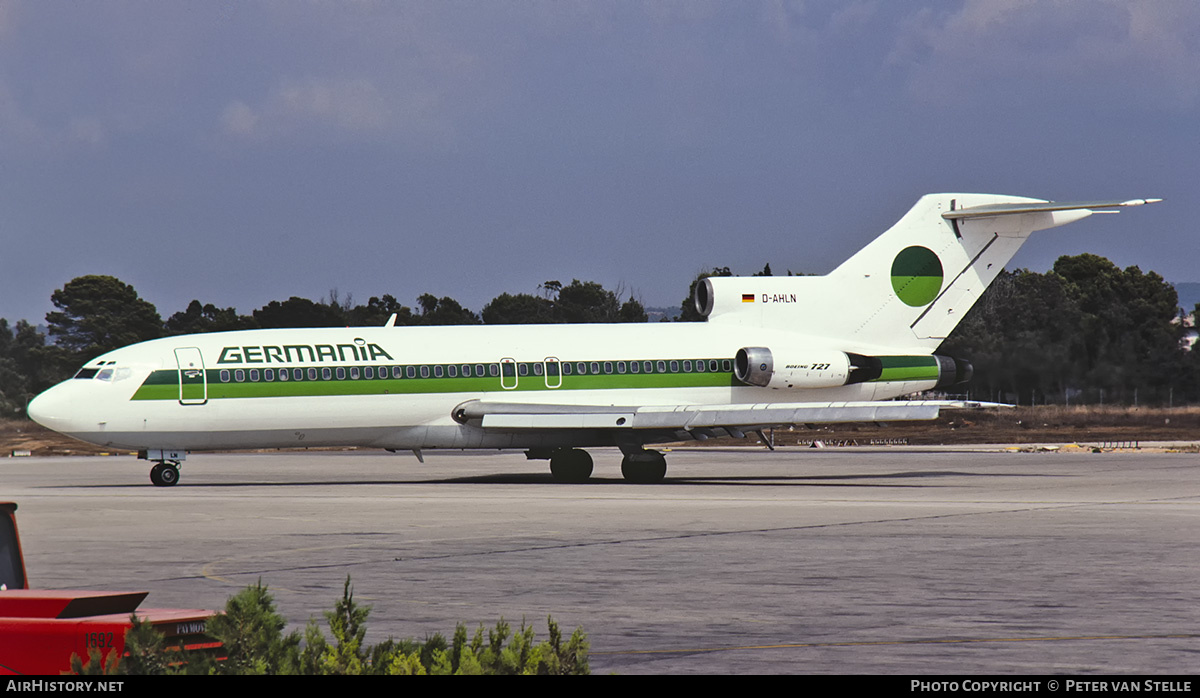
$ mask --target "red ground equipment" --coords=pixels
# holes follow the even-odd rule
[[[149,592],[51,591],[29,589],[15,518],[16,504],[0,502],[0,591],[0,674],[29,674],[56,675],[70,670],[70,655],[77,654],[86,661],[92,648],[98,649],[106,659],[113,651],[125,655],[125,632],[131,625],[131,614],[148,621],[167,638],[167,644],[189,651],[208,650],[221,646],[205,635],[208,619],[216,612],[204,610],[137,609]]]

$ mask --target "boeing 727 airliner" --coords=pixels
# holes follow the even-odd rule
[[[423,449],[524,449],[531,458],[548,458],[555,479],[582,482],[592,474],[592,458],[581,446],[618,446],[623,453],[622,472],[630,482],[658,482],[665,476],[665,458],[649,444],[734,435],[789,424],[934,419],[941,408],[962,405],[943,401],[902,401],[895,398],[965,381],[972,371],[967,362],[933,353],[1032,232],[1158,199],[1059,203],[1022,197],[978,194],[934,194],[923,197],[899,222],[825,277],[713,277],[698,285],[695,301],[704,323],[401,327],[254,330],[171,337],[145,342],[103,354],[29,403],[29,417],[49,428],[93,444],[133,450],[154,463],[150,479],[158,486],[175,485],[185,453],[195,450],[343,446],[412,450],[419,458]]]

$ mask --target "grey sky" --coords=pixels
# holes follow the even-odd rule
[[[1038,234],[1014,262],[1044,272],[1058,255],[1090,251],[1180,281],[1200,280],[1194,204],[1200,179],[1200,4],[1192,0],[1021,0],[886,2],[370,2],[79,2],[0,0],[0,318],[43,320],[52,291],[79,274],[111,274],[127,281],[167,317],[194,299],[248,311],[295,294],[317,300],[334,287],[358,301],[389,292],[410,306],[421,292],[449,295],[476,311],[500,292],[533,292],[542,280],[592,280],[633,292],[648,305],[678,305],[697,270],[717,264],[748,275],[769,262],[775,271],[826,272],[895,221],[921,194],[938,191],[983,191],[1064,200],[1163,196],[1165,203]]]

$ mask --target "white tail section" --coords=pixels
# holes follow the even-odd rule
[[[884,351],[931,353],[952,331],[1033,231],[1062,225],[1090,216],[1095,210],[1134,206],[1159,200],[1146,200],[1058,203],[1023,197],[983,194],[951,193],[925,195],[892,227],[829,274],[819,277],[712,277],[704,281],[697,293],[697,306],[713,322],[755,325],[804,333],[845,351],[868,353]]]

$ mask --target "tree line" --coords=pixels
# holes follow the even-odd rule
[[[966,387],[973,398],[1032,404],[1075,404],[1176,405],[1200,399],[1200,358],[1183,342],[1187,331],[1175,289],[1158,274],[1131,266],[1123,270],[1105,258],[1090,254],[1059,257],[1051,271],[1041,274],[1022,269],[1002,272],[943,345],[939,353],[968,358],[975,367],[975,376]]]
[[[1185,332],[1174,288],[1159,275],[1133,266],[1123,270],[1100,256],[1087,254],[1061,257],[1049,272],[1003,271],[938,352],[970,360],[976,366],[973,381],[956,389],[974,398],[1021,403],[1069,403],[1180,404],[1200,399],[1200,360],[1182,344]],[[88,360],[113,349],[164,336],[243,329],[383,325],[394,313],[397,325],[442,325],[617,322],[647,322],[647,311],[636,298],[589,281],[545,281],[535,294],[500,294],[475,314],[452,298],[423,293],[412,308],[401,303],[392,295],[373,296],[360,305],[334,291],[319,301],[296,297],[269,303],[247,315],[196,300],[163,321],[155,306],[141,298],[133,287],[113,277],[94,275],[75,278],[50,296],[56,310],[46,315],[47,336],[24,319],[14,324],[0,318],[0,417],[21,417],[30,397],[72,374]],[[706,276],[732,276],[730,267],[714,267],[698,274],[681,305],[680,321],[702,321],[690,300],[696,284]],[[772,275],[769,264],[754,275]]]
[[[370,297],[366,303],[355,304],[351,297],[342,298],[335,289],[319,301],[294,296],[282,301],[272,301],[246,315],[231,307],[224,308],[194,300],[184,309],[163,320],[155,305],[141,298],[133,287],[112,276],[91,275],[74,278],[52,294],[51,301],[56,310],[46,314],[46,335],[25,319],[12,324],[0,318],[0,418],[24,417],[27,402],[39,392],[72,375],[85,362],[106,352],[135,343],[161,337],[232,330],[317,327],[382,326],[394,314],[396,326],[557,323],[646,322],[648,318],[642,303],[620,290],[612,291],[593,281],[572,280],[568,285],[554,280],[538,285],[539,295],[502,293],[475,313],[452,298],[421,294],[413,308],[405,305],[389,294]]]

